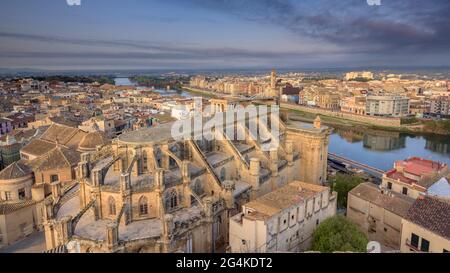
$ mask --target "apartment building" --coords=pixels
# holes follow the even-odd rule
[[[375,116],[401,117],[408,116],[409,112],[410,105],[409,98],[405,96],[391,95],[368,95],[366,102],[366,115]]]
[[[429,113],[434,115],[449,116],[450,116],[450,97],[446,96],[439,96],[441,97],[432,98],[430,101],[430,106]]]

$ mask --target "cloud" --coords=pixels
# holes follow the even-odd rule
[[[172,42],[158,41],[153,38],[146,40],[112,37],[106,38],[96,38],[94,30],[69,34],[65,37],[41,34],[37,25],[34,32],[18,31],[21,27],[7,28],[0,28],[0,57],[3,63],[14,64],[14,60],[23,65],[27,61],[38,63],[43,60],[56,63],[71,62],[79,64],[112,63],[122,64],[144,63],[159,63],[170,64],[176,67],[178,63],[197,65],[206,63],[211,66],[233,66],[237,65],[254,66],[269,64],[274,66],[316,64],[333,67],[346,64],[371,65],[375,64],[446,63],[450,60],[450,1],[446,0],[382,0],[382,6],[369,6],[364,0],[171,0],[172,7],[178,11],[186,9],[186,16],[179,16],[169,13],[138,13],[141,19],[131,18],[129,24],[134,31],[146,32],[146,22],[156,21],[159,25],[169,20],[172,25],[166,28],[175,32],[162,35]],[[190,30],[187,26],[194,21],[214,25],[207,28],[204,36],[192,35],[193,39],[177,38],[177,31],[190,31],[194,34],[203,28]],[[267,36],[268,45],[264,49],[264,41],[250,40],[254,37],[264,36],[268,25]],[[207,36],[209,32],[214,33],[215,37],[220,37],[222,30],[224,34],[223,39],[216,41]],[[231,22],[233,28],[249,24],[247,28],[233,30],[226,24]],[[127,37],[132,36],[122,32],[117,33],[117,37]],[[281,33],[276,39],[268,35],[276,32]],[[104,23],[105,17],[92,21]],[[72,12],[84,12],[80,9],[68,9]],[[256,32],[247,35],[248,28]],[[57,31],[47,30],[47,33],[59,33]],[[107,24],[103,27],[114,27]],[[87,34],[92,38],[82,36]],[[176,42],[183,39],[183,43]],[[225,40],[226,46],[221,44]],[[145,37],[157,37],[149,35]]]
[[[315,48],[308,48],[292,51],[262,50],[255,50],[231,47],[189,47],[181,45],[175,46],[163,46],[158,43],[154,43],[143,41],[111,40],[71,38],[32,34],[4,32],[0,32],[0,38],[55,44],[89,46],[84,50],[71,51],[69,47],[64,51],[55,52],[45,51],[21,51],[11,50],[0,52],[0,57],[7,58],[58,58],[62,57],[73,58],[115,58],[122,59],[126,58],[133,59],[141,58],[168,59],[195,59],[208,57],[209,58],[240,58],[255,59],[262,58],[266,59],[299,57],[307,55],[322,54],[338,54],[349,53],[344,51],[336,49],[332,50]],[[101,51],[94,49],[101,46]],[[125,49],[122,51],[116,51],[120,48]]]
[[[393,50],[415,52],[435,52],[436,50],[448,52],[450,43],[450,1],[444,0],[430,0],[426,1],[416,0],[402,1],[398,0],[382,1],[382,6],[370,6],[363,0],[338,1],[334,0],[306,0],[302,1],[284,0],[219,0],[215,1],[203,0],[193,0],[191,4],[217,12],[225,13],[239,18],[239,19],[274,25],[288,30],[292,33],[301,37],[308,36],[320,40],[360,51],[389,53]]]

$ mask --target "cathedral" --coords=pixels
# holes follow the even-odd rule
[[[51,184],[51,196],[45,200],[43,215],[46,244],[48,251],[63,246],[76,246],[76,252],[89,253],[119,252],[162,253],[198,253],[225,252],[229,250],[229,219],[239,213],[245,204],[295,181],[302,181],[310,184],[321,185],[326,181],[328,148],[330,129],[322,125],[319,118],[313,125],[279,119],[279,137],[268,133],[267,125],[258,118],[239,123],[225,121],[224,127],[231,128],[245,135],[245,140],[232,140],[221,131],[215,129],[214,133],[225,137],[212,139],[204,137],[176,141],[171,134],[172,122],[127,133],[93,151],[82,153],[80,162],[75,169],[76,183],[64,189],[57,181]],[[262,147],[274,137],[279,138],[279,145],[268,150]],[[249,128],[253,124],[263,136],[257,139],[250,137]]]

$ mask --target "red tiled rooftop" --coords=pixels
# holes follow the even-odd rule
[[[424,179],[421,178],[432,176],[447,167],[447,165],[439,162],[428,160],[416,157],[413,157],[406,160],[399,161],[395,162],[395,167],[402,167],[404,171],[397,171],[397,168],[395,168],[387,172],[386,171],[386,176],[390,178],[395,180],[399,180],[402,182],[410,184],[419,183]],[[416,179],[418,180],[409,178],[404,175],[411,174],[420,178]]]
[[[397,166],[401,166],[403,167],[405,172],[415,175],[420,176],[434,173],[440,171],[446,167],[446,164],[444,164],[434,161],[424,159],[415,157],[413,157],[403,161],[398,161],[394,164]]]
[[[386,173],[386,176],[392,179],[396,180],[400,180],[400,181],[405,183],[412,184],[416,182],[418,182],[414,180],[406,177],[400,172],[398,172],[394,169],[389,171]]]

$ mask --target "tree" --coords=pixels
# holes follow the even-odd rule
[[[337,175],[330,177],[329,181],[331,186],[332,191],[336,191],[338,193],[338,197],[337,201],[339,209],[340,208],[346,208],[347,206],[347,200],[348,192],[360,184],[365,181],[360,177],[355,175],[351,175],[343,174],[338,173]]]
[[[343,216],[336,216],[329,218],[320,224],[318,228],[314,231],[313,236],[312,251],[319,251],[325,253],[350,251],[351,252],[366,252],[368,242],[368,238],[364,233],[360,231],[356,225]]]

